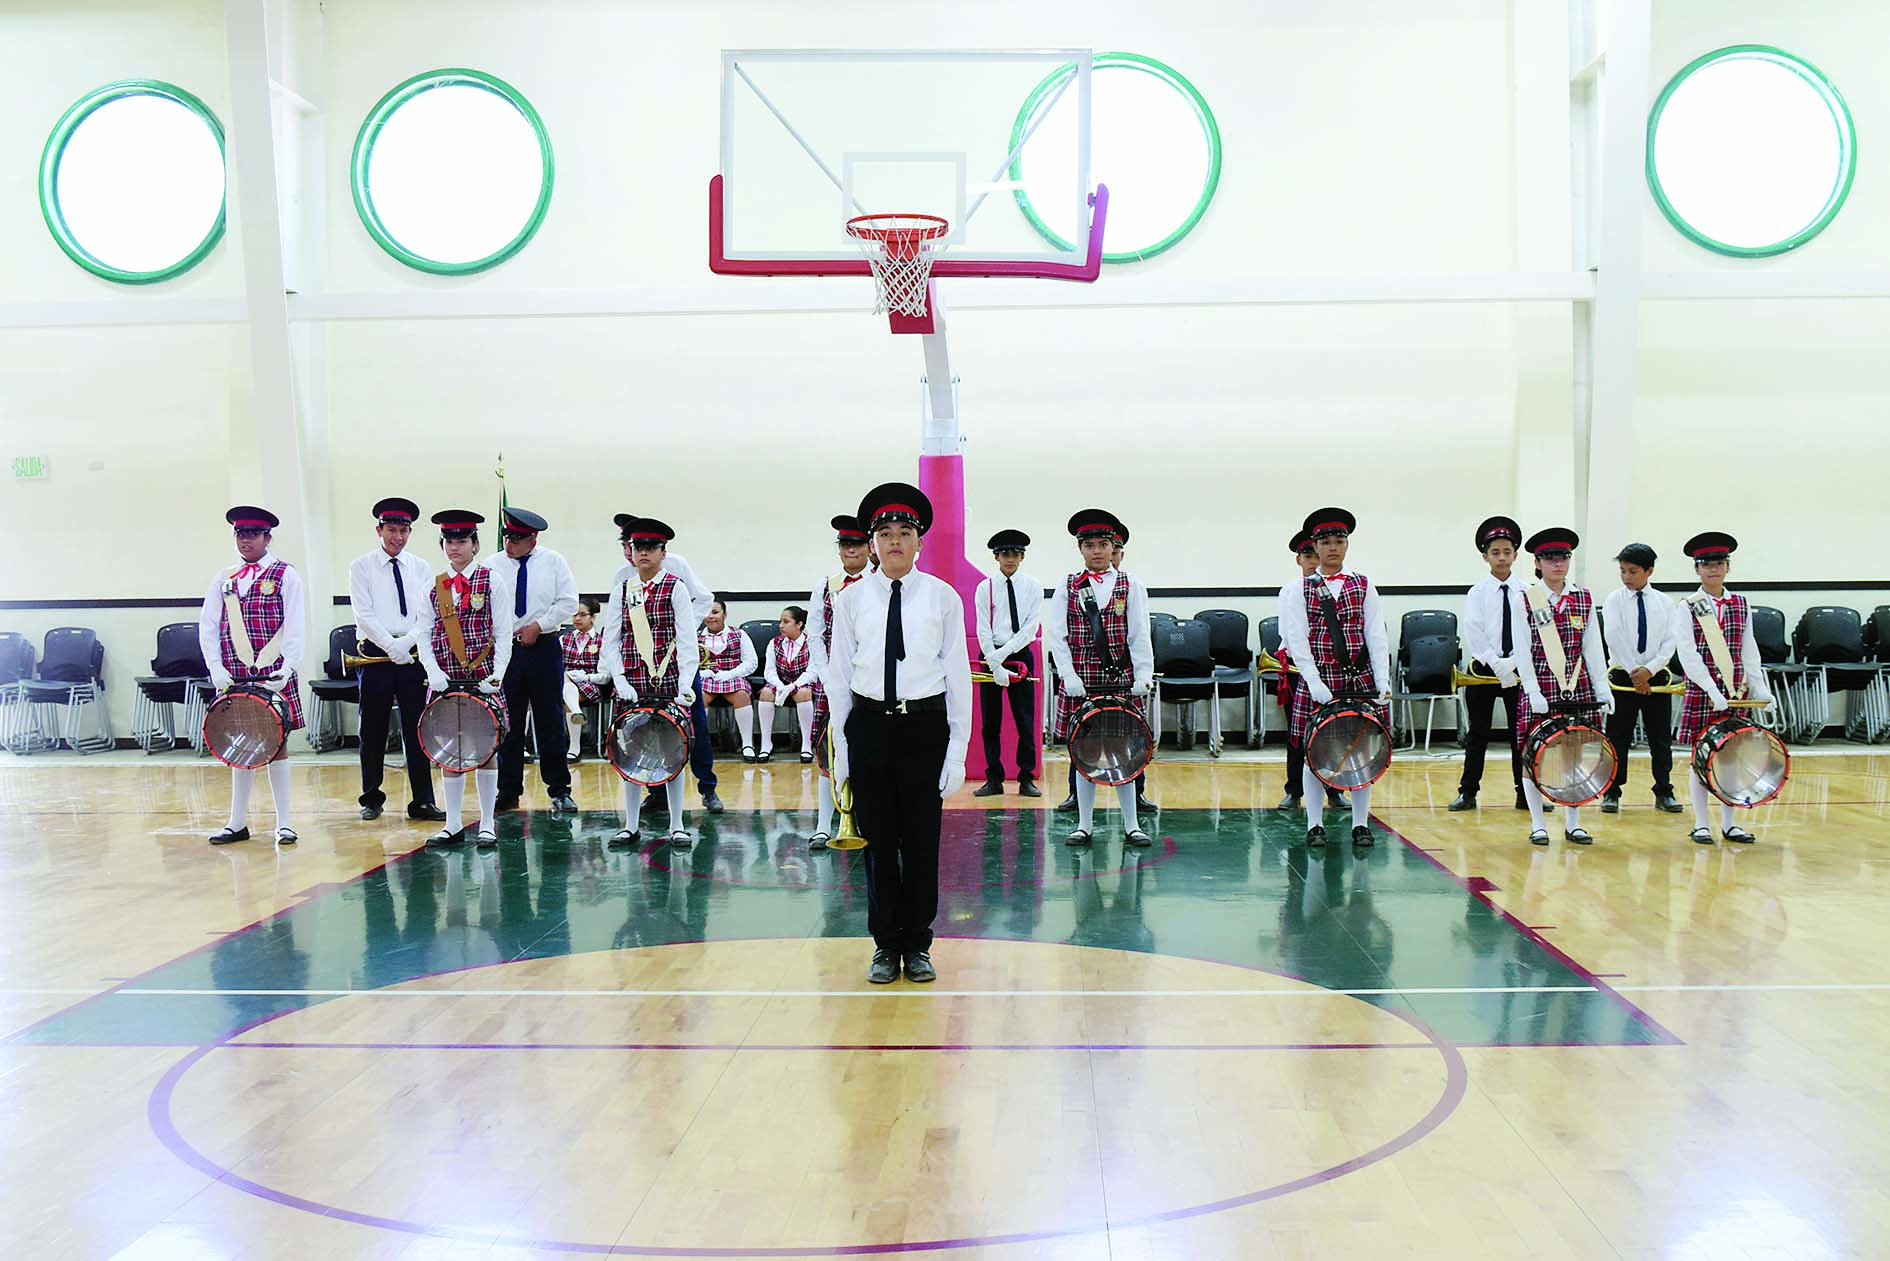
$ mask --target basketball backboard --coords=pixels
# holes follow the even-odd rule
[[[942,216],[951,225],[937,252],[932,275],[1015,275],[1092,281],[1099,270],[1101,217],[1089,178],[1091,52],[1086,49],[976,50],[776,50],[724,50],[721,86],[720,174],[710,183],[710,267],[723,274],[866,274],[866,265],[844,225],[856,215],[898,212]],[[1018,202],[1026,170],[1030,172],[1032,198],[1065,197],[1074,234],[1046,233]]]

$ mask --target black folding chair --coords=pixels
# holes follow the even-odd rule
[[[1441,703],[1453,706],[1453,729],[1461,729],[1463,722],[1460,693],[1455,689],[1453,672],[1461,660],[1461,645],[1456,614],[1446,610],[1412,610],[1401,617],[1395,682],[1392,692],[1395,728],[1399,726],[1395,716],[1401,706],[1404,719],[1401,727],[1410,734],[1410,748],[1418,745],[1414,706],[1425,702],[1427,709],[1424,731],[1424,750],[1429,753],[1436,706]]]
[[[174,749],[179,743],[175,722],[175,706],[185,707],[183,743],[194,746],[200,741],[202,689],[197,685],[208,682],[209,672],[198,641],[198,625],[195,621],[167,624],[157,631],[155,654],[151,661],[152,675],[136,678],[132,738],[147,754]]]
[[[1173,624],[1153,627],[1154,664],[1157,688],[1150,722],[1158,742],[1160,737],[1160,704],[1166,701],[1177,706],[1177,744],[1184,749],[1193,747],[1193,705],[1202,700],[1210,703],[1209,755],[1219,757],[1221,741],[1210,630],[1206,623],[1193,619],[1176,619]]]
[[[46,632],[37,677],[21,682],[26,718],[11,749],[21,755],[52,748],[63,742],[83,755],[115,748],[103,683],[104,648],[91,628],[59,627]],[[84,715],[88,706],[96,717],[92,733],[84,731]]]
[[[1249,640],[1249,619],[1243,611],[1229,609],[1210,609],[1197,612],[1194,620],[1204,622],[1209,627],[1213,674],[1216,685],[1216,708],[1223,699],[1233,698],[1242,701],[1246,707],[1245,742],[1249,747],[1255,743],[1256,715],[1258,696],[1258,676],[1255,656]]]
[[[328,752],[344,744],[343,706],[360,704],[358,676],[345,667],[344,657],[358,654],[357,628],[352,623],[331,628],[328,644],[328,654],[323,666],[323,678],[311,679],[309,686],[314,700],[312,718],[307,735],[311,749],[316,752]]]

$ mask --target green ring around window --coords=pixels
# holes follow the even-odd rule
[[[1180,91],[1191,103],[1208,144],[1210,165],[1195,206],[1181,224],[1158,241],[1144,249],[1102,253],[1103,261],[1116,264],[1144,260],[1171,248],[1197,225],[1215,194],[1222,167],[1222,142],[1216,119],[1202,94],[1183,76],[1164,63],[1142,55],[1124,52],[1103,52],[1092,57],[1092,70],[1129,69],[1152,75]],[[1016,151],[1039,104],[1076,70],[1074,63],[1057,68],[1044,78],[1025,100],[1014,123],[1008,149]],[[1075,248],[1040,217],[1022,185],[1022,152],[1011,163],[1009,178],[1021,184],[1014,191],[1015,201],[1035,230],[1051,244],[1066,251]]]
[[[1752,258],[1776,256],[1801,246],[1827,227],[1839,212],[1851,188],[1856,168],[1856,139],[1853,119],[1842,95],[1821,71],[1797,56],[1773,46],[1758,44],[1738,44],[1715,49],[1689,62],[1666,84],[1650,111],[1646,134],[1645,176],[1649,188],[1662,213],[1679,232],[1702,247],[1729,257]],[[1804,228],[1786,239],[1764,246],[1740,246],[1718,241],[1692,226],[1670,202],[1660,181],[1656,165],[1655,144],[1660,119],[1671,96],[1694,72],[1710,64],[1739,59],[1765,60],[1791,70],[1812,86],[1820,95],[1831,115],[1839,136],[1842,172],[1820,212]]]
[[[391,256],[414,269],[441,275],[466,275],[489,269],[512,257],[530,240],[544,220],[552,193],[555,169],[551,144],[543,121],[528,100],[508,83],[490,74],[466,68],[448,68],[418,74],[396,86],[380,99],[369,113],[358,134],[350,163],[350,179],[355,208],[369,235]],[[395,239],[387,230],[374,207],[366,173],[381,129],[400,107],[426,91],[449,86],[469,86],[492,92],[514,106],[534,129],[543,165],[541,188],[532,212],[519,232],[505,246],[485,257],[461,263],[442,262],[414,252]]]
[[[217,117],[201,99],[182,88],[158,80],[134,79],[111,82],[91,91],[70,107],[57,121],[42,152],[38,183],[41,212],[52,235],[63,251],[82,268],[106,280],[124,284],[148,284],[164,281],[186,272],[202,260],[224,236],[227,211],[227,181],[216,219],[204,238],[185,256],[169,266],[149,271],[130,271],[109,265],[92,254],[73,234],[58,202],[57,175],[67,147],[76,131],[97,109],[116,100],[133,96],[156,96],[176,102],[200,117],[216,139],[220,155],[225,152],[225,130]]]

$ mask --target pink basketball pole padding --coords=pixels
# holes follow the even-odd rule
[[[933,505],[934,519],[920,552],[918,568],[949,583],[958,592],[964,604],[968,654],[975,660],[983,653],[975,637],[974,604],[978,584],[988,575],[968,558],[966,548],[964,457],[957,455],[921,455],[919,462],[918,485]],[[982,739],[982,718],[974,688],[970,745],[967,754],[967,783],[974,785],[985,779],[986,767]],[[1042,777],[1041,724],[1033,719],[1028,737],[1035,756],[1039,781]],[[1040,640],[1030,645],[1032,685],[1043,687]],[[1002,748],[1015,750],[1015,739],[1003,739]]]

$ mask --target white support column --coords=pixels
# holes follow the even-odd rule
[[[1576,442],[1572,455],[1578,530],[1589,544],[1578,553],[1578,574],[1587,582],[1628,538],[1635,481],[1635,408],[1642,280],[1640,243],[1644,200],[1645,129],[1649,102],[1650,0],[1596,0],[1578,5],[1593,20],[1572,22],[1572,30],[1595,43],[1571,56],[1571,88],[1588,106],[1572,115],[1571,127],[1578,174],[1588,178],[1575,200],[1577,265],[1591,265],[1597,278],[1594,301],[1578,304],[1574,344],[1576,358]]]
[[[263,0],[225,0],[224,13],[230,78],[229,161],[233,218],[242,255],[250,374],[246,413],[260,474],[260,498],[281,517],[280,552],[303,569],[308,603],[307,645],[302,674],[325,656],[327,632],[333,612],[327,503],[309,493],[311,456],[324,457],[305,448],[298,417],[295,367],[286,300],[267,21]]]
[[[922,334],[920,338],[925,363],[923,412],[922,455],[962,455],[963,440],[958,411],[957,380],[951,369],[944,311],[935,284],[930,287],[928,301],[933,331]]]

